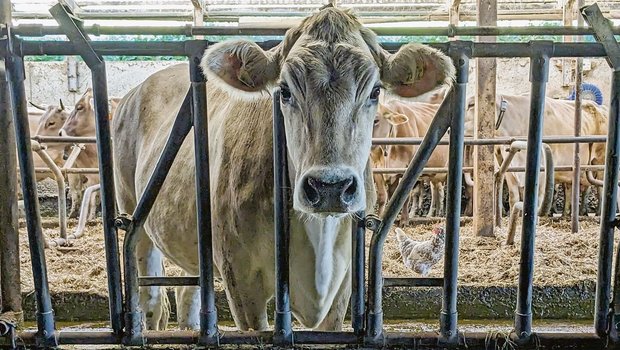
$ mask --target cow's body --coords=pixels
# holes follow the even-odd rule
[[[360,209],[370,209],[375,202],[369,164],[372,124],[379,92],[379,67],[383,67],[381,78],[391,90],[405,96],[420,95],[451,79],[454,71],[448,59],[439,53],[414,45],[407,46],[403,55],[390,55],[378,48],[373,34],[363,29],[355,17],[348,12],[329,7],[306,19],[299,27],[289,31],[282,45],[271,51],[264,51],[253,43],[241,40],[221,43],[208,49],[201,65],[210,77],[207,87],[214,260],[217,274],[221,276],[236,325],[241,329],[263,330],[268,327],[266,305],[273,295],[275,286],[274,253],[272,131],[272,100],[267,88],[277,81],[282,90],[280,104],[285,120],[292,192],[290,275],[291,305],[295,317],[306,327],[335,330],[341,328],[350,295],[351,215]],[[161,153],[179,108],[190,86],[187,64],[180,64],[157,72],[123,98],[113,120],[115,165],[115,174],[119,211],[132,213]],[[182,146],[154,205],[139,234],[138,265],[141,274],[162,275],[164,255],[192,275],[198,274],[193,137],[190,133]],[[141,290],[141,303],[148,328],[161,328],[167,324],[166,295],[158,286]],[[176,290],[180,328],[199,328],[198,288],[188,287]],[[415,67],[416,62],[424,65],[424,76],[420,78]],[[238,96],[238,90],[254,93],[248,100]]]
[[[498,95],[496,102],[496,116],[500,114],[501,101],[505,100],[507,106],[500,124],[495,134],[499,137],[526,137],[528,132],[530,96]],[[546,97],[545,102],[543,132],[543,136],[574,136],[574,101],[558,100]],[[583,101],[581,135],[605,135],[607,131],[607,118],[604,112],[591,101]],[[573,143],[567,144],[550,144],[555,166],[573,166],[573,156],[574,152]],[[522,193],[525,180],[524,173],[506,173],[506,179],[509,189],[511,206],[518,200]],[[572,171],[558,171],[554,176],[556,184],[563,184],[566,191],[565,208],[565,214],[570,212],[571,193],[573,178]],[[580,158],[582,164],[588,164],[596,157],[586,143],[580,147]],[[521,151],[514,156],[511,166],[518,167],[525,166],[526,158],[526,151]],[[496,148],[496,154],[500,162],[507,156],[506,146]],[[473,120],[473,103],[469,102],[468,120]],[[589,185],[584,174],[580,182],[583,191]],[[541,187],[545,185],[541,176]]]

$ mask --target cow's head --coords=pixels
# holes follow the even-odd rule
[[[58,135],[60,130],[63,126],[68,117],[69,113],[64,107],[62,100],[59,106],[51,105],[47,106],[44,113],[40,119],[39,122],[36,133],[36,135],[41,136],[54,136]]]
[[[399,96],[414,97],[433,90],[452,81],[455,71],[450,59],[440,52],[427,46],[412,43],[405,45],[395,54],[390,54],[379,46],[373,32],[363,27],[355,15],[348,11],[326,6],[302,22],[298,27],[289,30],[281,44],[267,52],[253,42],[244,40],[227,41],[212,46],[205,53],[201,67],[212,81],[239,91],[252,93],[268,91],[272,87],[279,87],[281,91],[280,105],[284,116],[289,157],[294,169],[294,208],[305,213],[335,215],[355,212],[367,207],[365,183],[370,183],[369,160],[373,123],[382,86]]]
[[[73,110],[66,121],[60,132],[60,135],[73,136],[94,136],[95,134],[96,125],[92,89],[88,88],[75,105]]]
[[[395,137],[394,132],[393,133],[395,127],[409,122],[409,118],[405,115],[397,112],[390,109],[388,105],[380,103],[377,109],[373,125],[373,137],[380,138]]]

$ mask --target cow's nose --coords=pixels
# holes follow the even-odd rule
[[[311,176],[307,176],[303,184],[303,194],[308,204],[318,212],[348,212],[351,205],[354,201],[357,193],[357,189],[358,185],[355,177],[351,176],[340,178],[323,179],[318,177]]]

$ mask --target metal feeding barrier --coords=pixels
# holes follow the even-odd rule
[[[353,226],[351,319],[353,332],[293,331],[289,294],[289,250],[287,159],[283,118],[278,103],[278,90],[274,94],[274,176],[276,256],[276,295],[275,330],[271,332],[218,332],[215,302],[212,248],[205,80],[198,65],[205,49],[211,42],[196,40],[177,42],[92,42],[81,26],[66,8],[59,4],[50,10],[69,42],[23,41],[16,37],[9,25],[4,29],[5,37],[1,39],[0,54],[4,57],[16,132],[29,243],[35,288],[37,331],[17,331],[0,316],[0,346],[21,345],[47,347],[69,344],[121,344],[128,345],[191,344],[213,347],[228,345],[280,346],[329,344],[383,348],[396,347],[434,349],[459,346],[471,349],[485,349],[507,345],[519,347],[600,349],[620,342],[617,326],[620,322],[620,283],[611,284],[614,229],[617,224],[616,215],[620,144],[620,46],[615,42],[612,29],[596,5],[582,9],[600,43],[556,43],[549,41],[532,41],[528,43],[480,43],[457,41],[431,45],[447,53],[453,60],[457,70],[456,82],[444,100],[381,218],[369,214]],[[551,57],[606,57],[614,68],[606,160],[595,315],[595,333],[532,333],[532,291],[534,247],[538,205],[538,176],[541,166],[540,161],[545,91]],[[56,330],[48,282],[31,150],[24,83],[24,55],[73,55],[81,55],[91,71],[97,128],[96,132],[101,182],[102,210],[108,280],[110,328],[102,331]],[[486,333],[463,333],[458,331],[457,282],[459,250],[459,224],[463,162],[465,102],[469,59],[479,57],[530,57],[531,97],[524,200],[520,268],[514,329],[510,336],[491,336]],[[162,153],[134,212],[127,215],[116,215],[105,61],[105,55],[184,56],[189,58],[191,86],[181,106]],[[154,203],[181,144],[193,127],[194,135],[200,276],[178,278],[146,276],[139,278],[136,266],[136,229],[142,225]],[[430,156],[448,130],[450,142],[444,278],[384,279],[382,275],[383,246],[389,230]],[[149,331],[143,329],[138,293],[139,285],[200,285],[200,331]],[[383,326],[382,289],[390,286],[434,286],[443,288],[439,332],[386,333]],[[365,280],[364,234],[367,229],[373,233],[369,256],[368,284]],[[124,300],[117,229],[127,230],[124,243]],[[262,48],[272,48],[278,41],[258,42]],[[384,43],[384,48],[394,50],[400,47],[400,43]],[[615,280],[620,279],[620,266],[616,263]],[[0,110],[6,110],[8,101],[1,100]],[[3,255],[15,252],[2,251]]]

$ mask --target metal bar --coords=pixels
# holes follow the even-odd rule
[[[579,203],[580,195],[581,172],[580,167],[580,143],[574,144],[573,179],[572,198],[571,227],[573,233],[578,233],[579,229],[579,219],[580,207]],[[574,134],[577,138],[581,135],[582,113],[582,91],[583,69],[583,59],[580,57],[576,59],[575,78],[575,109]],[[582,16],[578,16],[578,28],[583,28],[584,21]],[[583,7],[583,0],[579,0],[577,5],[579,8]],[[571,5],[571,18],[572,16],[573,9]],[[585,202],[581,204],[585,207],[586,203]],[[577,41],[581,41],[581,39],[577,39]],[[570,72],[570,68],[566,70]]]
[[[386,208],[381,222],[375,230],[371,240],[369,258],[369,287],[367,303],[366,335],[371,342],[380,341],[383,330],[382,293],[382,255],[383,245],[389,231],[409,194],[420,175],[424,166],[450,125],[451,117],[450,112],[451,100],[455,92],[450,89],[430,125],[429,130],[397,187]]]
[[[56,182],[58,190],[58,206],[59,228],[59,234],[61,239],[67,239],[67,228],[66,221],[67,217],[66,212],[67,207],[66,198],[66,188],[65,179],[59,167],[54,162],[48,153],[43,149],[39,143],[35,141],[31,141],[31,149],[39,155],[39,156],[50,169]]]
[[[273,94],[273,135],[274,169],[274,211],[275,233],[275,267],[276,283],[274,344],[281,346],[293,345],[292,316],[290,305],[289,272],[290,220],[289,216],[290,204],[290,180],[288,176],[288,157],[286,149],[286,138],[284,120],[280,107],[280,92],[278,88]]]
[[[96,143],[98,138],[94,137],[83,137],[61,136],[41,136],[37,135],[33,137],[32,136],[32,140],[42,143]]]
[[[90,39],[88,37],[83,31],[76,21],[75,17],[71,16],[74,15],[60,2],[50,8],[49,11],[60,26],[69,40],[75,44],[79,54],[87,65],[91,68],[101,65],[103,62],[102,58],[95,52],[89,44]]]
[[[188,56],[184,41],[154,41],[150,42],[106,41],[96,41],[90,43],[95,52],[101,56],[135,55],[140,56]],[[529,56],[529,43],[473,43],[472,58],[481,57],[513,58]],[[67,41],[25,41],[20,44],[21,51],[24,56],[37,55],[77,55],[80,51],[78,45]],[[606,53],[601,43],[554,43],[553,57],[605,57]],[[388,51],[393,52],[399,49],[404,43],[385,42],[380,45]],[[256,42],[262,49],[270,49],[279,44],[278,40]],[[447,43],[428,43],[428,45],[442,51],[447,51]],[[0,47],[0,55],[3,55],[4,48]],[[210,46],[216,42],[208,42]]]
[[[123,328],[121,271],[117,229],[115,225],[116,211],[115,188],[113,170],[113,164],[109,118],[107,85],[105,64],[102,63],[96,67],[91,67],[93,94],[95,107],[97,146],[100,183],[100,189],[102,208],[102,216],[106,259],[111,327],[116,333],[120,334]]]
[[[352,265],[351,269],[352,283],[351,306],[351,313],[352,327],[355,334],[362,335],[364,331],[365,311],[364,305],[365,287],[365,219],[365,212],[361,211],[356,214],[356,218],[352,220]]]
[[[17,194],[17,175],[15,170],[17,166],[15,132],[10,104],[9,89],[6,78],[4,58],[0,56],[0,199],[0,314],[4,312],[13,312],[19,316],[19,322],[23,322],[20,268],[14,268],[20,265]],[[11,11],[10,1],[0,2],[0,26],[4,23],[10,23]]]
[[[457,301],[459,242],[461,207],[464,140],[464,129],[466,102],[466,88],[468,80],[469,59],[467,55],[470,51],[464,42],[454,41],[454,51],[450,52],[456,68],[456,81],[454,85],[454,95],[452,99],[452,115],[450,127],[449,170],[447,180],[444,268],[444,285],[442,299],[442,309],[440,315],[440,339],[447,344],[458,344],[459,338],[457,328],[458,313],[457,308]]]
[[[606,136],[581,136],[577,137],[571,136],[546,136],[541,140],[545,143],[552,144],[584,143],[604,143],[608,140]],[[464,138],[464,145],[509,145],[516,141],[527,141],[527,139],[524,135],[523,137],[500,137],[489,139],[482,139]],[[421,145],[423,138],[404,138],[372,138],[372,145]],[[439,145],[450,145],[449,140],[443,138],[439,143]]]
[[[406,287],[440,287],[444,286],[444,278],[383,278],[383,288]]]
[[[602,350],[607,348],[606,341],[591,333],[536,333],[538,349],[556,349],[560,348]],[[412,348],[439,349],[444,348],[437,344],[439,334],[432,332],[400,333],[393,332],[385,334],[385,344],[374,346],[364,343],[364,347],[396,349],[397,348]],[[118,344],[118,339],[113,333],[102,331],[58,331],[58,340],[61,345],[80,345],[86,343],[105,345]],[[323,344],[328,343],[344,345],[362,345],[356,335],[351,332],[318,332],[298,331],[294,333],[298,344]],[[512,348],[525,349],[530,347],[511,343],[501,334],[494,336],[486,332],[469,332],[461,338],[461,343],[467,344],[467,349],[478,350],[508,346]],[[156,345],[187,345],[196,344],[199,337],[198,332],[186,331],[146,331],[144,335],[146,343]],[[236,345],[261,346],[272,343],[274,333],[268,332],[228,332],[221,335],[220,343],[224,345]],[[31,331],[21,331],[17,336],[24,345],[30,346],[35,344],[35,333]]]
[[[47,272],[44,249],[45,244],[43,238],[37,193],[36,179],[34,174],[27,107],[27,101],[24,84],[25,76],[23,58],[12,51],[5,59],[7,80],[9,85],[14,126],[17,144],[19,164],[22,170],[20,174],[26,219],[37,308],[36,314],[38,330],[36,341],[38,346],[52,347],[56,346],[54,318],[47,276]],[[12,46],[12,39],[9,35],[8,45]]]
[[[164,182],[172,164],[182,144],[192,127],[191,113],[192,103],[192,94],[191,89],[186,95],[177,115],[163,150],[135,209],[132,215],[130,224],[126,229],[124,241],[125,295],[125,330],[126,336],[124,342],[130,344],[136,343],[141,344],[141,325],[142,319],[139,309],[139,287],[137,261],[135,255],[136,246],[138,242],[137,230],[143,223],[151,209]],[[119,223],[122,223],[122,219],[118,219]]]
[[[617,202],[618,180],[618,155],[620,152],[619,132],[620,104],[620,70],[614,72],[611,96],[611,100],[609,124],[609,136],[611,141],[607,144],[606,168],[604,177],[603,200],[603,210],[601,214],[601,235],[608,235],[610,246],[613,247],[614,228],[617,221],[617,217],[614,218],[618,204]],[[614,317],[613,321],[615,326],[612,335],[615,341],[618,341],[618,330],[620,319],[620,283],[618,279],[620,276],[620,258],[616,255],[614,276],[613,297],[612,301]],[[601,250],[607,248],[607,242],[603,243],[601,236]],[[604,258],[611,258],[611,255],[607,256],[600,256],[599,259]],[[620,253],[620,244],[617,249]],[[605,288],[602,284],[601,289]]]
[[[595,39],[604,46],[606,53],[606,58],[611,67],[615,70],[620,70],[620,47],[614,37],[615,31],[610,21],[604,17],[597,3],[581,8],[580,10],[584,18],[593,30]]]
[[[593,35],[594,31],[589,28],[567,26],[559,27],[507,27],[485,26],[463,27],[453,26],[441,28],[413,27],[387,27],[375,26],[370,29],[378,35],[421,36],[443,36],[447,37],[458,36],[477,36],[544,35],[554,36],[559,35],[586,36]],[[157,26],[110,26],[95,25],[84,27],[85,32],[96,36],[103,35],[177,35],[181,36],[214,35],[283,35],[288,28],[268,28],[243,26],[243,28],[237,27],[191,26],[177,26],[173,27]],[[38,37],[48,35],[61,35],[65,32],[58,26],[45,26],[37,24],[21,24],[13,28],[14,35],[29,37]],[[612,29],[615,35],[620,35],[620,27],[616,26]]]
[[[200,320],[201,344],[217,344],[218,335],[217,324],[217,312],[215,304],[213,261],[212,230],[209,161],[209,149],[206,81],[200,66],[202,55],[206,47],[202,41],[194,41],[195,45],[202,47],[196,50],[198,54],[190,57],[190,72],[192,99],[192,111],[194,130],[194,143],[196,183],[196,200],[199,268],[200,274],[200,297],[201,301]]]
[[[381,174],[401,174],[405,172],[407,168],[375,168],[372,173]],[[432,167],[427,168],[423,169],[422,174],[427,174],[446,173],[450,170],[448,167],[438,168]],[[580,167],[582,171],[590,171],[595,170],[600,171],[605,169],[605,165],[582,165]],[[573,171],[574,167],[571,165],[564,166],[554,166],[553,170],[554,172],[565,171]],[[508,167],[505,172],[524,172],[526,168],[521,166],[515,167]],[[463,167],[463,172],[468,173],[473,171],[473,167]],[[540,171],[546,171],[546,167],[541,166]]]
[[[115,227],[116,207],[111,140],[109,121],[109,113],[106,68],[102,58],[91,47],[89,38],[83,31],[67,8],[59,3],[48,10],[64,31],[68,39],[75,44],[79,54],[91,70],[91,75],[95,108],[97,148],[98,155],[103,225],[109,299],[109,308],[111,327],[116,334],[121,334],[123,327],[123,301],[121,279],[121,270],[117,228]]]
[[[172,277],[139,277],[139,286],[200,286],[199,276],[194,276]]]
[[[549,69],[549,54],[553,48],[550,42],[540,41],[532,41],[531,46],[530,72],[531,89],[530,112],[527,147],[527,154],[525,178],[525,195],[523,209],[520,268],[519,273],[519,282],[517,294],[517,304],[515,314],[515,335],[521,340],[528,340],[531,335],[532,317],[532,291],[534,260],[534,251],[535,235],[538,216],[538,192],[542,138],[546,85]]]

